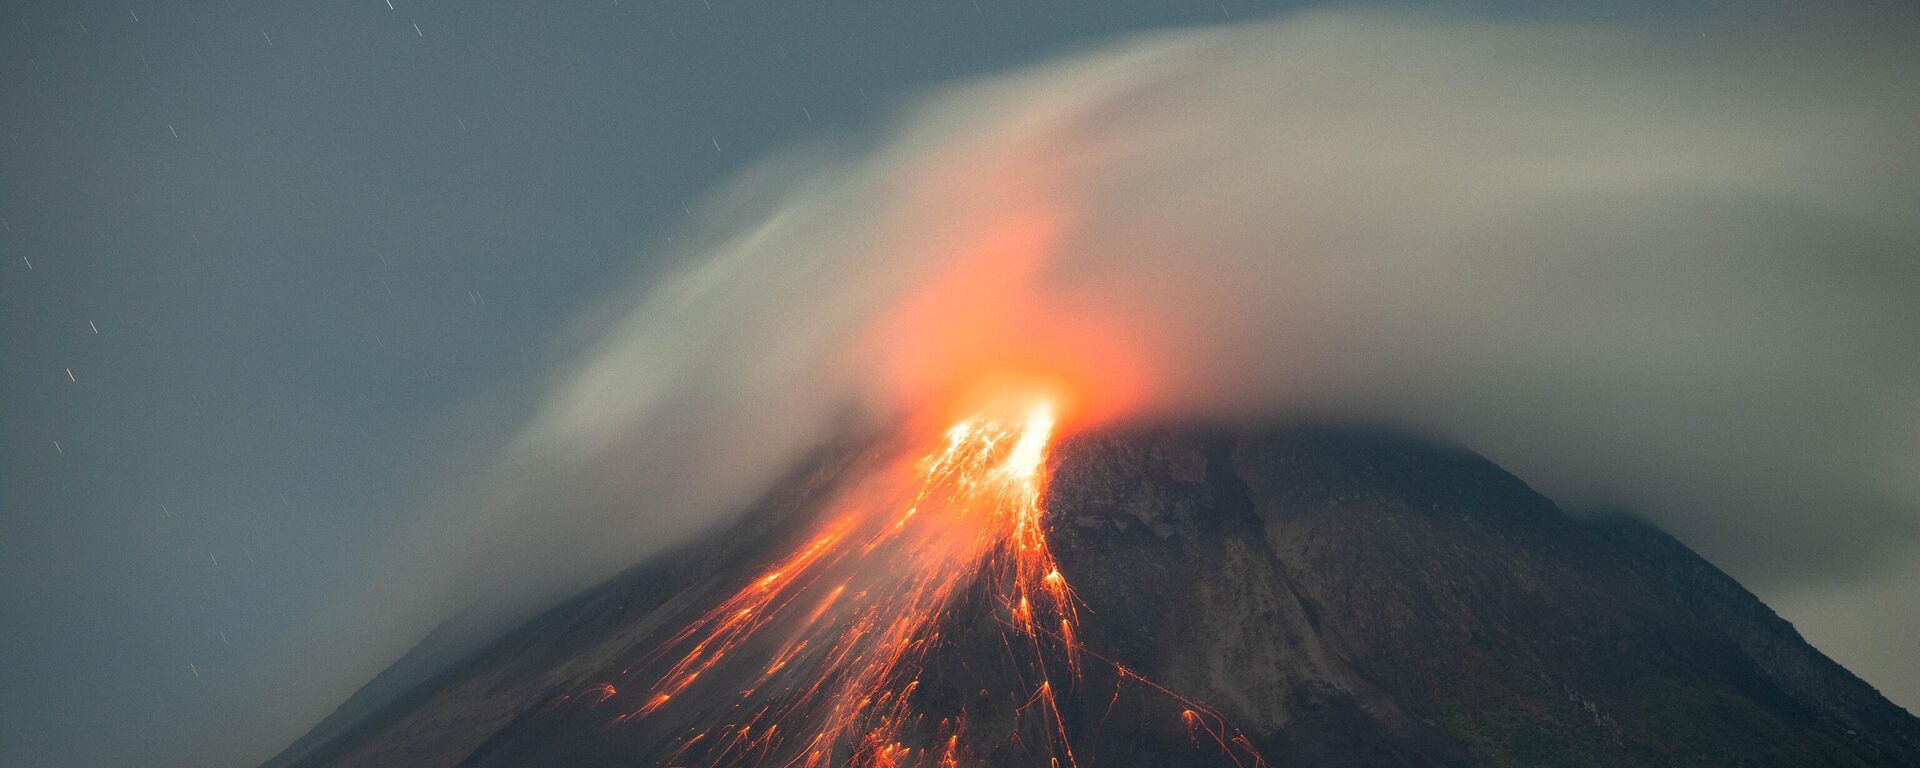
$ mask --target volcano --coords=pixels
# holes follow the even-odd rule
[[[1035,519],[1010,500],[1009,536],[944,558],[970,575],[952,583],[898,576],[903,559],[833,567],[795,559],[859,532],[834,510],[874,465],[868,448],[823,450],[727,529],[636,566],[477,647],[454,647],[441,631],[374,680],[268,766],[784,765],[1377,766],[1920,766],[1920,721],[1815,649],[1744,587],[1665,533],[1627,516],[1573,517],[1494,464],[1463,449],[1388,431],[1346,426],[1296,425],[1255,428],[1111,428],[1072,435],[1053,448]],[[907,589],[938,589],[938,610],[899,622],[920,604],[891,598]],[[1014,434],[1003,453],[981,452],[987,470],[1033,458]],[[942,482],[975,494],[980,481],[964,474]],[[897,557],[933,557],[918,539]],[[809,584],[775,584],[811,573]]]

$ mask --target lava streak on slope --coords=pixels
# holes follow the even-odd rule
[[[843,494],[800,545],[626,670],[647,691],[616,723],[672,728],[662,764],[814,766],[958,766],[1013,743],[1036,764],[1077,766],[1061,704],[1062,691],[1078,686],[1083,653],[1079,645],[1075,599],[1049,548],[1042,521],[1049,455],[1058,416],[1051,398],[1002,398],[953,424],[929,444],[890,463]],[[997,634],[993,681],[1005,691],[980,690],[981,701],[993,706],[991,727],[976,728],[977,705],[924,706],[919,691],[930,662],[956,642],[952,613],[962,604],[990,614],[975,626]],[[1259,763],[1245,739],[1221,726],[1215,741],[1238,762]],[[1174,711],[1190,725],[1202,722],[1183,698]]]

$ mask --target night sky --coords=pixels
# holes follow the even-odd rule
[[[269,757],[338,703],[302,690],[335,670],[288,668],[285,653],[321,605],[350,589],[430,479],[522,415],[555,354],[550,341],[674,235],[706,191],[771,151],[804,140],[859,141],[905,99],[933,85],[1029,63],[1136,30],[1257,19],[1286,7],[1242,0],[924,3],[668,1],[425,4],[411,0],[315,3],[165,2],[5,4],[0,17],[0,356],[0,766],[245,765]]]

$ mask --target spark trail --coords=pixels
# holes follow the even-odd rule
[[[1042,525],[1048,459],[1056,425],[1055,405],[1046,398],[1022,398],[993,405],[955,423],[924,449],[878,472],[840,499],[804,542],[627,670],[651,681],[639,706],[619,716],[617,723],[646,722],[671,712],[679,726],[663,765],[861,766],[958,766],[997,746],[976,741],[1013,739],[1048,765],[1077,767],[1059,697],[1079,678],[1081,657],[1074,595],[1057,566]],[[943,635],[955,606],[983,596],[990,602],[1000,645],[1013,670],[1007,677],[1012,726],[996,725],[993,738],[969,732],[968,717],[959,710],[941,717],[917,711],[915,697],[930,658],[954,640]],[[1228,736],[1223,719],[1201,707],[1222,732],[1219,742],[1235,763],[1260,764],[1244,737]],[[1193,725],[1199,705],[1178,698],[1184,720]],[[609,684],[591,694],[602,703],[614,693]],[[1116,665],[1119,674],[1143,681],[1137,674]]]

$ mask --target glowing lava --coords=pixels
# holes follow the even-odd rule
[[[853,487],[800,546],[667,640],[658,651],[635,665],[642,672],[662,665],[638,707],[620,716],[619,722],[642,722],[672,712],[671,722],[691,725],[674,737],[665,765],[955,766],[997,746],[976,744],[963,705],[933,717],[916,710],[916,696],[931,657],[950,645],[955,605],[987,605],[1010,667],[1007,711],[990,726],[997,740],[1012,739],[1046,763],[1076,766],[1060,704],[1060,689],[1078,678],[1081,660],[1074,595],[1054,560],[1042,524],[1049,454],[1057,420],[1054,404],[1045,398],[1023,398],[993,404],[954,424],[930,444]]]

